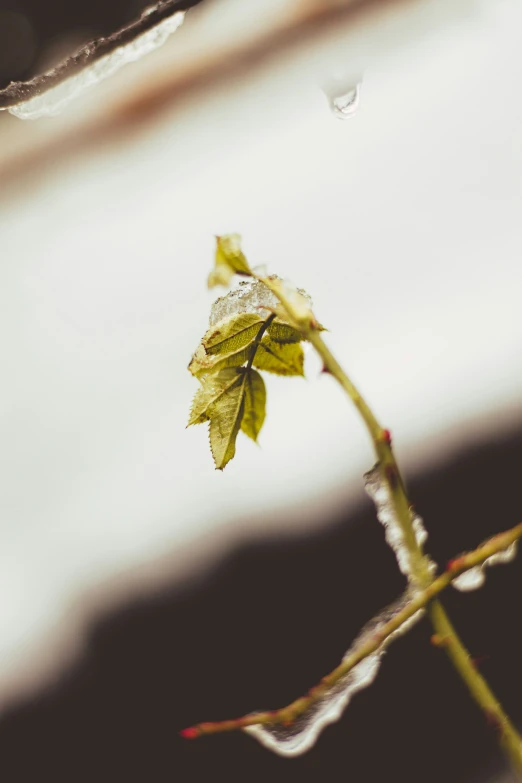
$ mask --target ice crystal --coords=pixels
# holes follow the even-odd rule
[[[212,306],[210,317],[210,327],[240,313],[257,313],[263,317],[268,316],[271,312],[279,309],[280,304],[278,299],[263,282],[256,280],[240,281],[238,287],[224,296],[217,299]],[[311,298],[301,288],[296,291],[311,305]],[[276,276],[271,276],[271,280],[281,280]]]
[[[509,563],[515,558],[517,551],[517,543],[514,542],[504,550],[493,555],[486,559],[482,565],[470,569],[454,579],[452,583],[453,587],[460,591],[465,592],[478,589],[484,585],[486,578],[485,569],[492,566]]]
[[[401,572],[411,581],[415,581],[414,574],[414,567],[410,553],[406,545],[403,531],[398,519],[387,484],[383,481],[379,464],[376,464],[364,477],[366,491],[375,503],[378,518],[385,530],[385,539],[394,552]],[[412,512],[411,521],[414,533],[418,544],[422,547],[427,538],[427,532],[424,527],[421,517]]]
[[[264,746],[282,756],[294,756],[302,754],[311,748],[323,729],[340,718],[344,710],[355,694],[371,685],[375,679],[379,670],[382,658],[388,645],[395,639],[407,632],[424,615],[424,610],[419,610],[384,641],[375,652],[364,658],[351,669],[334,685],[329,689],[290,725],[275,724],[271,725],[256,725],[245,728],[244,731],[255,737]],[[344,659],[352,655],[405,607],[411,599],[411,593],[408,589],[401,598],[389,606],[367,624],[346,653]]]
[[[73,100],[95,85],[111,76],[127,64],[135,61],[163,45],[166,41],[180,26],[184,19],[184,11],[179,11],[163,19],[157,24],[123,45],[117,45],[113,50],[101,57],[94,58],[95,43],[88,45],[69,61],[85,60],[88,64],[68,78],[55,84],[44,91],[7,108],[11,113],[21,119],[36,119],[45,116],[53,116],[58,114]],[[46,75],[47,81],[52,84],[58,69]],[[144,16],[151,16],[157,7],[150,7]],[[67,63],[58,66],[65,71]],[[25,94],[21,84],[21,98]],[[94,59],[89,63],[91,51]]]

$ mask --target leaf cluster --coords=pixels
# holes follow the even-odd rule
[[[203,337],[187,368],[202,383],[193,400],[188,426],[209,421],[210,445],[216,468],[222,470],[235,454],[237,436],[240,430],[256,442],[264,422],[266,413],[266,390],[264,381],[258,369],[285,376],[304,376],[304,356],[300,333],[289,324],[272,314],[264,315],[257,313],[238,313],[223,320],[211,327]]]

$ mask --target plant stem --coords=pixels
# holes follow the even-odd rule
[[[315,702],[321,698],[360,662],[377,651],[409,620],[420,610],[424,608],[458,576],[468,570],[482,564],[493,555],[505,550],[522,536],[522,523],[515,527],[488,540],[473,551],[462,555],[449,563],[446,571],[434,580],[423,590],[417,591],[408,603],[375,633],[364,641],[331,672],[322,679],[320,684],[311,689],[307,695],[296,700],[280,710],[251,714],[234,720],[201,723],[182,732],[187,738],[195,738],[203,735],[240,729],[254,725],[262,725],[292,722],[301,715]],[[482,701],[488,701],[488,719],[497,726],[504,720],[498,704],[485,685],[486,691],[482,693]],[[456,635],[454,629],[448,627],[437,619],[437,626],[445,632],[444,636],[437,634],[433,642],[442,647],[451,644]],[[513,758],[516,758],[516,733],[509,722],[505,726],[505,733],[512,749]],[[484,686],[483,678],[479,675],[469,683],[470,691],[479,682]],[[471,670],[477,674],[472,661],[467,659],[465,671]],[[460,647],[454,651],[457,658],[460,654]],[[459,668],[461,664],[460,658],[458,664]]]
[[[424,587],[431,582],[431,577],[428,560],[424,556],[422,550],[417,541],[412,524],[410,505],[398,466],[392,451],[390,432],[382,427],[358,390],[339,364],[324,342],[319,332],[311,328],[307,337],[323,361],[325,370],[335,378],[347,393],[358,411],[371,437],[383,480],[387,486],[412,564],[412,569],[418,582]]]
[[[325,371],[333,376],[345,391],[357,409],[371,437],[380,467],[382,478],[388,488],[410,557],[413,575],[421,588],[427,589],[433,581],[428,561],[418,543],[413,529],[410,505],[400,471],[392,450],[390,432],[383,428],[362,396],[324,342],[311,312],[307,314],[292,302],[292,292],[287,291],[281,282],[259,277],[279,299],[291,321],[311,343],[322,360]],[[499,732],[500,740],[513,768],[522,781],[522,740],[484,679],[475,668],[470,655],[454,629],[442,605],[436,600],[431,604],[430,617],[436,635],[445,641],[443,646],[458,673],[466,684],[471,695],[489,721],[493,721]]]
[[[271,314],[262,324],[252,344],[252,349],[248,361],[246,368],[247,371],[251,369],[255,358],[256,353],[263,336],[266,331],[275,318],[275,314]]]
[[[500,743],[518,778],[522,780],[522,742],[520,736],[486,681],[477,668],[454,628],[440,601],[434,601],[429,608],[430,619],[442,646],[462,679],[466,685],[470,694],[483,711],[489,724],[498,732]]]

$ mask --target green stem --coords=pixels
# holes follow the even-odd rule
[[[356,387],[344,371],[324,342],[319,332],[311,328],[307,337],[323,361],[325,370],[335,378],[347,393],[358,411],[371,437],[383,480],[387,486],[411,561],[414,575],[422,586],[429,584],[431,580],[428,560],[424,556],[421,548],[418,543],[413,529],[410,505],[398,466],[392,451],[390,434],[378,421],[370,408]]]
[[[249,357],[248,362],[246,367],[247,371],[251,369],[260,343],[265,332],[275,318],[275,314],[271,314],[263,323],[260,328],[252,344],[252,350]]]
[[[311,312],[305,313],[303,308],[295,307],[291,297],[279,281],[259,277],[279,299],[293,324],[314,347],[323,362],[324,370],[333,376],[345,391],[357,409],[371,437],[384,481],[388,488],[410,557],[413,575],[420,587],[425,589],[433,583],[428,561],[418,543],[413,529],[410,505],[400,471],[392,450],[389,432],[382,427],[358,390],[323,341]],[[467,650],[457,634],[440,602],[434,600],[430,609],[430,618],[437,636],[444,640],[443,646],[459,675],[466,684],[471,695],[489,721],[493,721],[499,732],[501,744],[515,771],[522,781],[522,740],[483,677],[478,673]]]
[[[486,681],[477,669],[475,664],[455,630],[440,601],[434,601],[429,608],[430,619],[442,646],[467,687],[470,694],[483,711],[489,724],[498,732],[500,743],[518,778],[522,780],[522,742],[520,736]]]

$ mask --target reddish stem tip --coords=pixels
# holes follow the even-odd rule
[[[389,445],[391,445],[392,441],[391,431],[387,429],[383,429],[381,432],[381,440]]]
[[[180,731],[180,736],[184,738],[185,739],[194,739],[198,737],[199,736],[199,732],[197,728],[193,727],[189,727]]]
[[[461,557],[457,557],[448,561],[446,566],[446,570],[451,572],[452,571],[457,570],[461,567],[462,563],[462,559]]]

